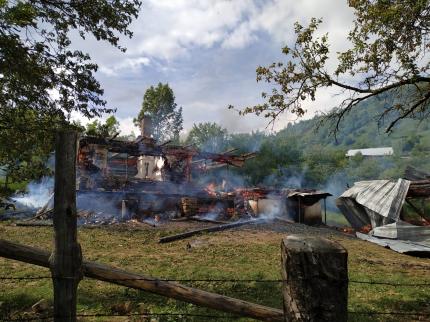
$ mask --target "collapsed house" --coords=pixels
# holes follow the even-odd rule
[[[134,142],[96,137],[82,137],[79,142],[77,166],[78,172],[77,184],[78,204],[81,208],[99,208],[100,213],[105,213],[108,207],[120,209],[123,219],[152,217],[156,214],[166,214],[170,217],[190,217],[201,215],[209,218],[233,219],[262,216],[272,217],[277,216],[286,217],[297,222],[309,224],[318,224],[322,222],[322,212],[320,200],[327,198],[330,194],[314,190],[304,189],[293,189],[239,188],[230,183],[228,175],[223,178],[218,178],[218,183],[210,182],[203,186],[201,180],[209,172],[225,167],[242,167],[248,159],[256,157],[256,153],[234,154],[235,149],[220,153],[212,153],[201,151],[192,146],[180,146],[166,142],[159,145],[151,136],[152,129],[151,118],[145,117],[141,123],[141,134]]]
[[[250,153],[239,155],[232,154],[233,150],[222,153],[212,153],[200,151],[192,146],[183,146],[175,145],[170,142],[159,144],[151,137],[151,121],[147,117],[142,120],[141,127],[141,135],[134,141],[125,141],[96,137],[82,137],[79,142],[77,166],[77,182],[78,202],[82,201],[80,207],[95,206],[97,200],[101,200],[101,209],[105,204],[105,200],[115,203],[114,208],[120,208],[123,217],[143,217],[152,215],[156,213],[178,213],[183,216],[193,216],[200,212],[206,213],[216,208],[218,212],[227,212],[226,209],[232,208],[233,198],[217,193],[213,193],[195,182],[192,177],[199,177],[212,170],[230,166],[237,167],[243,166],[246,160],[254,157],[256,153]],[[227,189],[225,182],[222,187],[216,187],[219,192]]]
[[[320,200],[324,200],[332,194],[310,189],[291,189],[245,188],[240,183],[234,183],[228,167],[242,167],[248,159],[256,157],[256,153],[234,154],[237,148],[221,153],[212,153],[201,151],[192,146],[182,146],[166,142],[159,145],[151,136],[151,120],[146,116],[141,123],[141,134],[135,141],[125,141],[112,138],[85,136],[80,138],[77,153],[77,201],[79,222],[92,224],[117,222],[132,219],[152,224],[163,219],[175,219],[179,218],[208,221],[251,219],[257,217],[271,219],[276,217],[296,222],[313,225],[322,223],[322,209]],[[53,215],[53,199],[39,210],[37,216],[46,219]],[[227,169],[223,173],[215,172],[222,168]]]
[[[420,254],[430,255],[430,222],[426,216],[424,207],[420,208],[416,204],[417,199],[423,201],[430,199],[430,174],[408,167],[403,179],[393,180],[377,180],[356,182],[353,187],[346,191],[336,200],[336,204],[353,228],[363,231],[356,233],[358,237],[390,248],[401,253]],[[407,205],[409,212],[414,212],[415,216],[409,216],[404,206]]]

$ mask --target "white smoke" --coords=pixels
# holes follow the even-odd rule
[[[22,194],[16,195],[11,198],[13,200],[18,204],[30,208],[39,208],[45,205],[48,201],[52,195],[54,187],[54,181],[53,177],[44,177],[38,181],[33,181],[28,184],[27,188],[27,192]]]
[[[221,203],[217,203],[209,212],[205,214],[200,216],[200,218],[208,220],[218,220],[219,218],[226,210],[223,204]]]

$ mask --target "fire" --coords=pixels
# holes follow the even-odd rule
[[[367,225],[362,227],[361,227],[359,231],[362,233],[366,233],[365,234],[369,233],[372,229],[372,225],[370,224]]]
[[[210,195],[212,196],[216,196],[217,195],[216,190],[216,185],[213,183],[209,183],[205,188],[204,190]]]

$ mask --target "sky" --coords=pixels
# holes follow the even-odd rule
[[[294,21],[307,24],[312,17],[323,18],[321,33],[328,33],[332,53],[348,48],[347,34],[352,25],[353,15],[345,0],[144,0],[139,16],[130,27],[134,34],[133,39],[121,38],[120,44],[127,48],[126,54],[107,44],[88,37],[85,41],[78,38],[73,39],[73,44],[79,49],[86,51],[99,66],[96,76],[104,89],[108,107],[118,108],[115,117],[120,121],[122,134],[138,133],[131,120],[138,114],[146,88],[161,82],[168,83],[175,93],[176,103],[183,108],[184,134],[197,122],[215,122],[226,128],[232,133],[249,132],[257,130],[273,131],[284,128],[288,123],[296,120],[296,116],[284,114],[273,126],[267,127],[268,120],[261,116],[239,116],[236,111],[226,109],[231,104],[238,108],[261,103],[261,92],[269,88],[263,83],[256,83],[256,66],[265,66],[278,61],[286,61],[281,52],[282,47],[294,44]],[[319,111],[325,111],[333,107],[336,101],[334,94],[328,91],[319,91],[314,102],[306,102],[307,119]],[[334,53],[328,65],[335,67],[336,61]],[[89,121],[75,115],[84,124]]]

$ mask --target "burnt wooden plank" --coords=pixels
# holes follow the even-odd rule
[[[221,231],[238,227],[245,225],[252,224],[261,224],[267,221],[264,219],[251,219],[253,220],[242,221],[206,228],[198,229],[178,234],[169,236],[163,237],[159,239],[159,243],[165,243],[183,239],[196,235],[203,233],[214,232]]]

